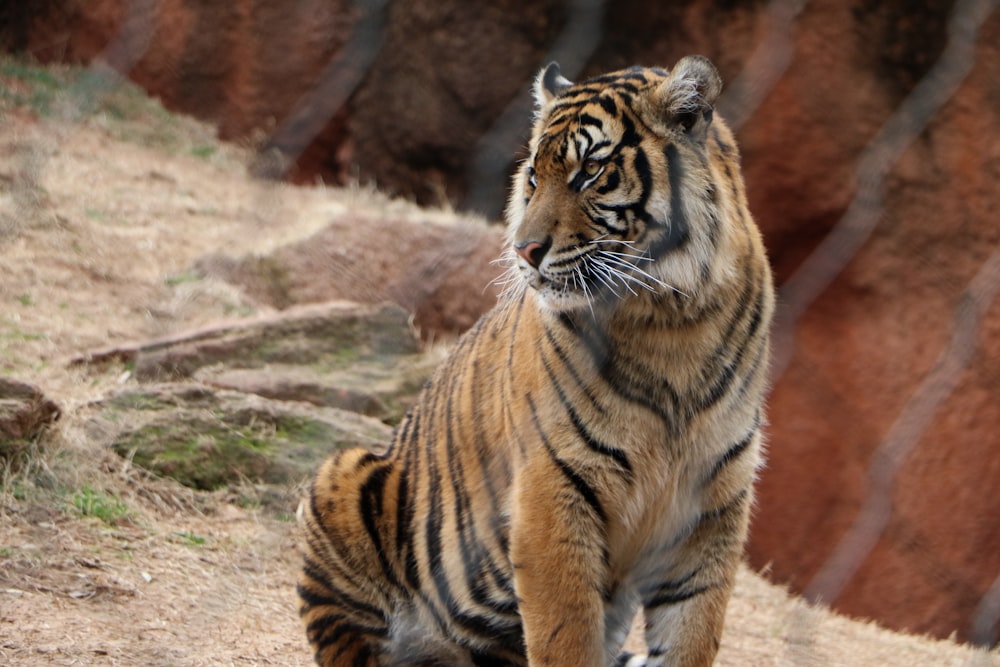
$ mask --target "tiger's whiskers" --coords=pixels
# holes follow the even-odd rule
[[[618,292],[613,287],[619,284],[624,287],[634,296],[638,293],[630,286],[633,284],[655,293],[658,287],[670,290],[685,297],[690,296],[675,287],[666,283],[638,266],[638,262],[652,262],[653,258],[646,254],[631,254],[599,247],[594,253],[589,254],[586,258],[591,274],[618,296]],[[612,244],[629,247],[633,245],[633,241],[609,239],[605,235],[591,240],[591,245]]]
[[[517,295],[525,286],[519,270],[516,264],[514,252],[508,248],[497,258],[491,261],[491,264],[505,266],[504,270],[489,283],[484,288],[484,292],[490,285],[495,285],[500,288],[500,292],[498,296],[498,300],[506,300]]]

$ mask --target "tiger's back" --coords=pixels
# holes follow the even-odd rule
[[[735,142],[711,110],[721,85],[710,62],[692,56],[672,70],[631,69],[572,85],[551,66],[538,77],[539,108],[528,161],[517,174],[508,214],[517,280],[515,288],[460,341],[396,431],[391,448],[382,456],[355,449],[336,455],[321,467],[303,512],[305,563],[299,588],[308,635],[321,665],[587,665],[633,664],[709,665],[717,650],[726,605],[747,530],[754,474],[760,459],[762,410],[773,290],[764,249],[746,206]],[[646,612],[648,657],[618,655],[637,608]]]

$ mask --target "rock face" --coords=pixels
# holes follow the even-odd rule
[[[522,142],[531,110],[525,87],[541,63],[556,57],[572,77],[636,62],[670,64],[686,52],[701,52],[715,60],[729,86],[720,111],[738,127],[752,209],[764,229],[780,283],[786,328],[779,330],[768,468],[762,475],[749,557],[758,568],[770,563],[773,578],[830,599],[838,609],[900,628],[995,642],[995,618],[975,615],[998,570],[1000,462],[996,446],[1000,423],[1000,317],[995,194],[1000,168],[1000,14],[987,3],[886,2],[818,0],[808,3],[576,3],[532,2],[475,12],[459,1],[400,0],[386,4],[296,3],[294,9],[264,0],[206,3],[74,2],[10,3],[0,10],[0,44],[45,58],[87,61],[99,54],[173,106],[218,121],[223,136],[239,136],[263,126],[272,146],[297,159],[290,176],[342,182],[356,164],[362,177],[425,202],[447,199],[494,214],[499,210],[510,160]],[[828,244],[819,246],[839,221],[844,221]],[[951,22],[953,8],[965,18]]]

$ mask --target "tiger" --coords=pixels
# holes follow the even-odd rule
[[[723,84],[714,65],[703,56],[686,56],[669,69],[635,67],[573,83],[552,62],[534,80],[535,115],[526,159],[517,166],[506,211],[510,284],[492,309],[456,342],[381,452],[348,448],[322,463],[300,508],[303,562],[298,588],[300,611],[316,663],[323,666],[608,667],[711,665],[719,649],[725,614],[748,532],[755,479],[762,461],[765,392],[774,290],[762,238],[749,212],[736,143],[726,123],[712,113]],[[641,611],[647,652],[634,654],[623,648],[633,620]]]

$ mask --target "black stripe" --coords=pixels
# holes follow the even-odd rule
[[[698,567],[686,575],[678,579],[662,581],[653,585],[642,586],[640,590],[640,595],[644,600],[653,597],[666,591],[675,591],[680,589],[693,580],[696,575],[700,572],[702,568]]]
[[[622,399],[647,409],[661,419],[671,435],[676,436],[682,432],[686,424],[685,403],[666,378],[653,377],[648,372],[644,372],[642,364],[631,364],[638,372],[629,374],[625,361],[617,350],[610,349],[608,342],[600,330],[583,322],[577,322],[570,313],[563,312],[558,314],[558,322],[569,332],[578,338],[583,346],[591,355],[594,367],[598,369],[601,377],[613,392]]]
[[[640,145],[643,135],[638,132],[636,128],[636,124],[628,114],[622,114],[620,119],[623,129],[622,137],[619,142],[619,151],[624,147],[634,147]]]
[[[460,608],[452,593],[450,583],[442,559],[443,548],[442,531],[444,521],[442,491],[442,480],[435,449],[432,444],[427,447],[427,468],[429,488],[429,509],[425,525],[428,565],[439,599],[451,621],[465,630],[481,637],[491,637],[496,635],[498,630],[496,620],[493,616],[485,616],[466,612]],[[441,415],[440,398],[445,394],[447,387],[439,384],[432,398],[433,403],[428,407],[431,415]],[[440,619],[439,615],[433,604],[428,604],[433,613]],[[427,429],[433,432],[436,424],[430,423]]]
[[[625,667],[630,659],[634,657],[634,654],[627,652],[623,652],[618,656],[613,664],[613,667]]]
[[[471,650],[470,655],[474,667],[512,667],[512,663],[509,657],[495,655],[483,650]]]
[[[364,613],[376,621],[383,621],[386,615],[384,611],[374,606],[356,599],[325,581],[317,580],[328,589],[328,593],[317,592],[299,584],[296,590],[303,602],[311,607],[326,606],[333,606],[347,611]]]
[[[360,648],[355,657],[352,667],[368,667],[371,660],[374,656],[372,655],[370,646],[366,644]]]
[[[415,411],[410,439],[407,443],[405,463],[400,473],[401,481],[397,499],[397,553],[401,555],[404,565],[405,579],[412,590],[420,590],[421,586],[413,527],[416,508],[412,496],[419,487],[419,473],[418,456],[420,451],[419,440],[421,433],[421,411]]]
[[[663,606],[679,604],[705,592],[711,588],[708,586],[700,586],[688,590],[667,592],[667,591],[661,592],[644,603],[645,609],[652,609]]]
[[[746,308],[742,304],[732,320],[723,340],[715,354],[717,358],[721,358],[727,349],[733,349],[737,352],[732,360],[724,364],[712,383],[697,401],[698,410],[704,410],[716,404],[726,393],[736,374],[736,369],[742,365],[743,359],[763,320],[764,294],[763,290],[758,290],[757,295],[750,310],[750,320],[746,330],[746,335],[736,342],[732,340],[737,330],[737,326],[746,312]]]
[[[640,192],[640,198],[635,204],[635,209],[640,210],[644,210],[652,189],[653,183],[652,184],[653,176],[648,158],[643,148],[637,148],[633,157],[632,167],[638,176],[640,180],[641,187]]]
[[[566,395],[547,359],[543,358],[543,366],[571,422],[579,437],[590,450],[611,458],[627,473],[626,478],[631,480],[632,467],[624,451],[597,440],[590,432]]]
[[[604,195],[614,190],[619,187],[621,180],[620,173],[616,170],[611,170],[606,176],[604,184],[597,187],[595,190],[596,194]]]
[[[733,150],[732,146],[722,140],[720,132],[717,125],[712,125],[710,132],[711,136],[723,154],[728,156],[729,153]]]
[[[604,95],[598,95],[593,100],[608,114],[612,116],[617,116],[619,112],[619,108],[615,102],[610,96]]]
[[[516,309],[514,310],[512,323],[510,327],[510,344],[508,349],[507,364],[508,369],[513,368],[513,359],[517,341],[517,333],[527,296],[527,290],[521,292]]]
[[[396,576],[383,547],[381,534],[375,521],[383,516],[383,495],[386,482],[391,469],[389,465],[385,465],[371,473],[359,490],[360,502],[360,513],[365,527],[377,555],[383,574],[390,585],[399,589],[403,588]]]
[[[388,636],[388,628],[362,625],[351,622],[348,618],[341,615],[333,615],[317,618],[308,625],[306,631],[307,635],[316,645],[318,650],[331,646],[344,638],[356,641],[361,640],[365,636],[381,639]]]
[[[696,519],[696,524],[700,526],[709,521],[717,521],[726,518],[731,512],[745,504],[749,496],[748,490],[744,488],[733,496],[730,500],[715,509],[704,512]]]
[[[753,440],[757,432],[757,425],[755,424],[753,429],[741,440],[731,446],[716,462],[703,484],[703,486],[707,486],[714,482],[723,469],[734,460],[740,456],[749,446]]]
[[[595,490],[567,463],[559,458],[544,432],[538,416],[536,407],[530,394],[524,394],[532,414],[532,419],[543,445],[558,468],[577,491],[602,523],[606,523],[607,516]]]
[[[489,523],[493,538],[497,545],[506,552],[506,541],[503,528],[503,524],[499,514],[495,509],[501,507],[498,493],[494,483],[493,474],[486,456],[486,448],[487,436],[484,428],[482,411],[477,410],[472,414],[473,424],[474,447],[479,463],[480,475],[484,487],[489,498],[489,507],[494,509],[489,514]],[[487,382],[482,376],[479,360],[474,358],[472,361],[470,389],[470,400],[472,405],[477,406],[483,405],[479,389]],[[504,485],[510,481],[505,474]]]
[[[463,376],[457,374],[448,390],[448,400],[446,404],[446,447],[448,468],[454,499],[454,514],[465,576],[465,583],[474,601],[496,612],[501,609],[508,610],[516,607],[516,602],[512,600],[496,602],[489,595],[484,581],[488,570],[493,573],[494,577],[503,576],[498,566],[485,546],[480,540],[476,526],[472,502],[469,496],[462,459],[457,452],[452,426],[455,422],[453,411],[453,399],[462,395],[458,384]],[[514,626],[520,622],[515,620]],[[505,626],[510,627],[509,621]]]
[[[586,112],[582,112],[577,115],[576,119],[580,126],[592,126],[603,130],[604,123],[602,119],[596,117]]]
[[[599,412],[602,416],[607,414],[606,408],[600,404],[588,385],[584,381],[565,351],[556,339],[551,329],[543,324],[543,328],[548,342],[569,374],[580,391],[584,394],[595,410]]]
[[[666,252],[683,246],[690,240],[690,226],[685,214],[682,202],[683,178],[683,168],[678,150],[675,145],[671,143],[665,149],[670,189],[670,221],[659,221],[667,226],[667,233],[650,248],[650,255],[655,258],[662,257]]]

